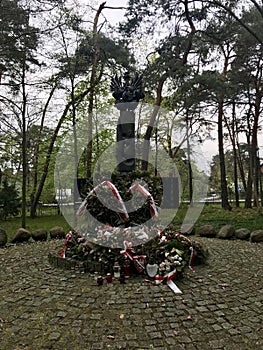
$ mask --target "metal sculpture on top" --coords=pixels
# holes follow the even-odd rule
[[[144,98],[144,95],[142,77],[136,73],[132,79],[127,71],[122,78],[117,75],[111,80],[111,90],[116,102],[116,106],[120,111],[120,116],[118,120],[117,131],[116,160],[117,158],[118,169],[119,173],[124,175],[135,170],[135,160],[136,156],[135,147],[135,115],[134,111],[137,106],[139,101]]]
[[[133,102],[138,102],[142,99],[143,99],[145,95],[144,94],[143,87],[142,76],[139,76],[136,72],[132,80],[129,72],[125,72],[123,78],[124,82],[123,83],[122,78],[117,75],[111,80],[111,88],[112,94],[116,101],[116,104],[120,103]]]

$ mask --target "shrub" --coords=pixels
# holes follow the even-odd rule
[[[20,206],[20,200],[18,195],[18,191],[15,187],[14,185],[9,185],[7,179],[4,179],[3,182],[2,186],[0,189],[0,216],[2,220],[7,220],[9,217],[18,215]]]

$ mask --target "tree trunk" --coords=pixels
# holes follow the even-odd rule
[[[252,200],[253,192],[252,187],[253,169],[253,164],[252,149],[252,145],[250,144],[248,144],[249,150],[249,164],[248,175],[247,186],[245,196],[245,208],[252,208]]]
[[[252,198],[254,201],[254,206],[259,207],[259,173],[257,156],[258,148],[258,136],[259,118],[261,110],[262,93],[261,82],[261,70],[258,71],[259,79],[255,80],[255,84],[256,96],[254,106],[254,118],[253,122],[251,140],[251,144],[249,148],[249,172],[247,188],[245,204],[245,208],[251,208],[252,204]]]
[[[236,156],[238,168],[240,175],[240,176],[244,191],[246,192],[247,188],[246,178],[245,175],[244,166],[243,166],[239,143],[237,142]]]
[[[187,150],[188,168],[188,179],[189,193],[189,197],[190,205],[193,205],[192,201],[193,197],[193,173],[191,163],[191,153],[189,136],[190,136],[189,130],[189,126],[188,109],[187,111],[186,122],[187,132],[187,136],[186,134],[187,140]]]
[[[92,172],[92,164],[93,142],[93,117],[94,97],[96,85],[97,84],[96,79],[96,75],[99,57],[100,50],[97,43],[98,37],[97,39],[98,31],[98,23],[99,17],[101,13],[105,6],[106,2],[103,2],[99,7],[97,11],[94,19],[93,28],[93,43],[95,50],[92,67],[89,86],[90,92],[88,102],[88,124],[87,147],[87,163],[86,176],[88,179],[91,178]]]
[[[25,85],[25,66],[26,64],[24,60],[24,63],[22,77],[22,92],[23,96],[22,115],[22,198],[21,219],[21,226],[22,228],[26,228],[26,215],[27,203],[26,199],[27,181],[27,168],[28,170],[27,163],[27,140],[26,119],[26,109],[27,103]]]
[[[239,206],[239,194],[238,177],[238,173],[237,158],[237,154],[235,146],[233,149],[234,162],[233,166],[234,174],[234,184],[235,198],[235,202],[237,209]]]
[[[236,207],[239,207],[239,196],[238,175],[238,155],[236,147],[236,140],[238,136],[238,130],[236,130],[236,105],[234,100],[232,103],[232,119],[230,124],[226,118],[225,119],[225,123],[228,129],[229,134],[232,146],[233,154],[233,165],[234,185],[235,201]]]
[[[227,210],[231,210],[231,207],[228,200],[228,193],[226,175],[225,161],[224,152],[223,128],[223,100],[222,98],[219,102],[218,111],[218,143],[219,153],[220,169],[221,189],[221,204],[223,209]]]
[[[35,218],[37,205],[41,196],[45,182],[47,176],[50,163],[50,161],[54,146],[56,140],[60,129],[63,123],[67,116],[69,109],[74,101],[70,101],[66,106],[61,117],[60,118],[57,125],[52,137],[51,138],[48,150],[44,167],[42,175],[35,196],[34,200],[32,201],[32,205],[31,212],[33,218],[34,216]],[[89,89],[88,89],[75,98],[75,103],[78,103],[83,100],[84,97],[89,93]]]
[[[156,103],[153,110],[147,129],[145,134],[143,143],[142,148],[142,169],[143,171],[147,171],[148,167],[148,161],[150,146],[150,138],[151,138],[154,127],[155,122],[159,111],[162,99],[162,90],[164,83],[166,79],[166,75],[163,75],[160,80],[158,84],[157,91]]]
[[[255,107],[255,114],[253,127],[252,134],[252,146],[253,166],[254,164],[253,173],[253,180],[254,202],[254,206],[259,207],[259,174],[260,168],[259,170],[258,148],[258,137],[259,119],[261,112],[261,104],[263,93],[262,82],[261,84],[262,78],[262,70],[263,69],[259,68],[258,73],[258,79],[255,83],[256,92]]]
[[[32,218],[35,216],[36,208],[34,208],[34,200],[37,188],[39,171],[38,167],[39,161],[39,150],[40,144],[42,140],[42,133],[44,125],[44,122],[47,110],[52,97],[57,87],[56,83],[52,88],[48,98],[45,105],[42,115],[39,131],[39,132],[34,153],[34,163],[33,184],[33,189],[30,196],[30,217]]]

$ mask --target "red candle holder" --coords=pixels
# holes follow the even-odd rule
[[[107,283],[112,283],[112,277],[111,273],[107,273],[106,278]]]

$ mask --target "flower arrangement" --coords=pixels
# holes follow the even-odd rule
[[[121,270],[126,276],[135,275],[145,275],[149,276],[147,269],[151,265],[155,265],[156,274],[149,277],[156,278],[156,282],[165,280],[167,276],[172,273],[173,278],[181,276],[185,268],[189,268],[194,270],[194,264],[202,263],[206,260],[208,253],[200,244],[193,241],[168,227],[164,232],[160,232],[155,238],[133,247],[129,241],[124,241],[124,249],[107,247],[100,245],[101,241],[91,242],[81,236],[75,231],[70,231],[67,235],[61,254],[62,258],[68,258],[82,261],[99,263],[101,267],[99,272],[109,273],[113,273],[114,269],[114,265],[117,261]],[[107,230],[112,229],[108,226]],[[144,231],[147,232],[147,227]]]
[[[150,192],[138,182],[129,187],[129,193],[134,192],[140,194],[146,199],[142,211],[137,212],[135,218],[132,211],[129,215],[120,193],[114,184],[109,181],[105,180],[90,191],[78,209],[77,216],[82,216],[86,211],[95,210],[96,217],[106,220],[105,226],[96,227],[89,232],[89,227],[85,224],[79,227],[79,232],[73,230],[68,233],[61,254],[62,258],[68,258],[86,262],[86,270],[90,272],[100,272],[100,274],[115,274],[123,284],[126,277],[133,275],[147,275],[146,280],[156,284],[164,282],[176,293],[180,291],[173,282],[175,278],[181,275],[187,266],[194,271],[194,262],[204,262],[207,256],[207,251],[199,244],[182,235],[170,226],[162,231],[158,226],[158,212],[156,204]],[[97,200],[96,195],[98,191],[106,189],[110,195],[107,199],[112,200],[110,208],[116,205],[121,208],[122,220],[113,220],[112,225],[108,220],[113,216],[107,211],[112,210],[100,205],[95,205]],[[97,284],[101,285],[103,280],[101,275]],[[144,223],[148,222],[148,225],[140,223],[141,218]],[[150,217],[155,220],[148,221]]]

